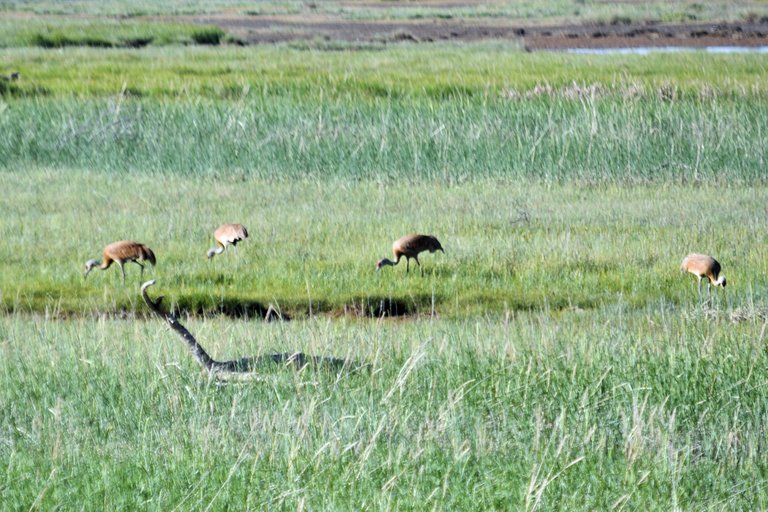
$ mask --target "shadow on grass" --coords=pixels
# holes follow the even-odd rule
[[[420,314],[430,313],[434,313],[433,307],[440,302],[435,296],[435,304],[431,303],[433,299],[432,295],[421,295],[406,298],[384,297],[371,296],[363,297],[354,297],[344,304],[343,309],[331,311],[337,315],[348,315],[365,318],[403,317],[416,316]]]
[[[194,299],[179,298],[176,307],[178,311],[193,316],[202,316],[223,315],[231,318],[244,319],[262,319],[269,322],[278,320],[287,321],[291,319],[288,315],[272,305],[266,306],[262,303],[254,300],[248,299],[231,298],[223,299],[214,304],[199,302]]]
[[[530,313],[547,312],[589,311],[615,302],[615,298],[607,297],[581,297],[547,294],[543,292],[517,292],[509,295],[499,294],[494,295],[478,294],[466,297],[456,305],[460,308],[466,308],[470,311],[476,311],[480,310],[488,312],[526,312]]]
[[[50,90],[41,86],[25,84],[24,87],[19,86],[7,80],[0,77],[0,97],[25,97],[46,96],[50,95]]]
[[[383,297],[372,296],[351,298],[340,307],[321,300],[313,300],[311,304],[294,304],[289,309],[293,311],[305,311],[308,316],[329,313],[333,316],[352,316],[362,318],[404,317],[414,316],[433,312],[433,298],[430,294],[405,298]],[[231,318],[246,319],[263,319],[267,321],[282,320],[287,321],[291,319],[289,315],[277,308],[254,300],[241,298],[225,298],[214,303],[190,297],[178,299],[176,308],[181,313],[198,316],[224,315]],[[439,303],[435,298],[435,304]]]

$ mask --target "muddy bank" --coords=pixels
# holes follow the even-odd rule
[[[378,43],[399,42],[426,43],[442,41],[471,42],[486,40],[506,40],[518,42],[528,50],[559,50],[577,48],[689,47],[730,46],[768,46],[768,16],[751,22],[670,24],[650,22],[636,23],[618,21],[614,23],[546,26],[525,26],[510,20],[472,20],[448,19],[388,21],[346,20],[320,15],[270,16],[229,15],[189,17],[186,21],[219,26],[243,44],[253,45],[303,41],[333,41],[357,43]]]

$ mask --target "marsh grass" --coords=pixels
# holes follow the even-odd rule
[[[669,102],[654,97],[639,101],[611,98],[514,100],[496,97],[477,100],[352,102],[335,100],[320,103],[270,96],[250,100],[161,102],[117,98],[109,100],[21,100],[6,108],[0,122],[4,136],[0,143],[0,168],[8,170],[20,167],[84,168],[113,173],[173,174],[194,177],[235,176],[273,180],[314,180],[439,181],[457,183],[479,179],[529,179],[546,182],[615,183],[763,183],[766,148],[756,133],[766,133],[765,99],[692,99]]]
[[[358,5],[346,3],[334,9],[332,2],[324,6],[325,11],[338,12],[345,17],[356,19],[468,19],[513,19],[524,25],[533,23],[546,24],[594,23],[603,24],[618,24],[641,23],[647,21],[678,22],[692,22],[712,20],[723,21],[740,21],[759,18],[767,14],[762,6],[747,2],[729,1],[725,10],[722,4],[674,0],[662,2],[573,2],[558,0],[545,2],[484,2],[457,4],[426,3],[414,4],[384,0],[378,3],[365,3]]]
[[[225,32],[218,27],[156,21],[112,20],[87,18],[29,17],[8,16],[0,19],[0,48],[33,47],[48,49],[59,49],[68,47],[121,48],[142,48],[149,45],[159,46],[193,44],[218,45],[225,39]]]
[[[2,486],[5,504],[157,509],[238,506],[247,510],[269,507],[350,508],[446,508],[607,509],[613,506],[660,508],[721,506],[756,509],[765,507],[766,420],[764,326],[760,323],[707,320],[694,308],[655,305],[646,312],[618,314],[611,307],[586,315],[574,311],[555,319],[548,313],[519,313],[507,318],[378,323],[322,319],[276,324],[186,318],[188,326],[218,358],[290,350],[347,356],[373,363],[372,373],[336,375],[308,370],[264,369],[265,382],[219,386],[207,381],[180,342],[160,321],[119,321],[104,319],[61,321],[20,315],[1,318],[0,371],[0,451],[6,461]]]
[[[284,96],[306,100],[363,102],[375,99],[395,100],[412,98],[442,101],[493,98],[509,95],[510,91],[524,94],[539,87],[551,87],[556,91],[598,85],[621,96],[680,98],[766,96],[764,56],[757,54],[719,55],[696,52],[677,54],[598,56],[552,53],[524,53],[515,42],[486,42],[474,44],[396,45],[373,49],[326,51],[281,45],[246,48],[230,47],[148,47],[141,50],[70,48],[55,52],[31,48],[10,48],[3,51],[3,66],[21,71],[23,80],[18,84],[22,95],[36,96],[34,87],[56,97],[99,97],[116,95],[127,86],[145,98],[209,98],[232,99]],[[144,25],[138,23],[105,31],[111,38]],[[177,26],[178,30],[188,30],[189,26]]]
[[[67,3],[31,0],[15,0],[11,3],[7,1],[0,3],[0,7],[4,10],[41,15],[76,15],[138,17],[148,15],[177,15],[210,13],[224,11],[228,13],[241,7],[244,13],[250,12],[262,14],[280,14],[301,12],[305,4],[297,0],[259,0],[248,2],[247,6],[240,2],[228,0],[174,0],[160,2],[156,0],[139,0],[128,4],[117,1],[105,1],[83,0]]]
[[[730,0],[722,3],[692,2],[682,0],[641,2],[573,2],[561,0],[550,1],[545,4],[538,2],[514,2],[416,3],[385,0],[370,2],[350,2],[328,1],[308,3],[295,0],[260,0],[248,2],[225,0],[203,1],[197,0],[178,0],[159,2],[155,0],[142,0],[129,2],[82,0],[75,2],[53,2],[49,0],[16,0],[0,3],[0,9],[44,15],[81,15],[122,16],[199,14],[221,12],[237,12],[247,15],[319,14],[336,15],[348,19],[376,20],[385,19],[464,19],[503,18],[519,20],[520,24],[535,23],[572,23],[576,22],[621,23],[650,21],[677,22],[716,21],[734,21],[758,19],[767,13],[759,3],[741,0]]]
[[[764,187],[656,186],[557,186],[509,181],[478,181],[457,186],[440,182],[392,183],[211,178],[32,169],[24,173],[6,173],[0,236],[12,242],[0,247],[0,290],[6,311],[57,311],[62,315],[144,311],[138,299],[139,267],[127,264],[127,282],[123,286],[118,268],[96,271],[83,280],[83,262],[100,256],[102,246],[119,239],[134,239],[152,246],[158,257],[157,267],[147,267],[145,278],[156,278],[163,293],[183,309],[194,312],[236,311],[239,303],[244,315],[257,316],[260,307],[274,306],[294,317],[347,311],[369,314],[383,303],[398,304],[410,314],[452,317],[508,311],[590,309],[625,302],[638,309],[663,299],[674,304],[697,302],[695,280],[678,272],[681,258],[691,251],[710,252],[722,261],[730,286],[716,297],[730,307],[747,306],[747,297],[765,293],[766,257],[757,240],[763,240]],[[409,231],[437,234],[447,252],[421,256],[423,276],[416,265],[408,275],[403,265],[374,272],[375,261],[391,255],[391,242]],[[213,245],[212,232],[221,222],[244,222],[252,236],[236,248],[208,261],[204,253]],[[521,210],[530,220],[521,222]]]
[[[489,47],[435,48],[372,53],[316,53],[279,49],[253,51],[119,50],[6,51],[7,64],[23,74],[0,107],[0,308],[0,492],[3,507],[18,509],[478,509],[766,509],[765,298],[768,272],[765,237],[764,57],[616,59],[485,55]],[[201,342],[218,359],[294,350],[371,362],[372,373],[343,375],[265,367],[262,382],[218,387],[201,374],[183,344],[140,302],[138,267],[128,264],[126,285],[115,268],[82,278],[83,263],[108,243],[125,237],[149,244],[159,261],[145,272]],[[447,253],[422,256],[423,274],[399,266],[375,273],[374,261],[390,254],[392,240],[413,230],[438,235]],[[680,260],[689,251],[709,252],[719,258],[730,285],[707,302],[697,297],[695,279],[679,272]],[[211,261],[204,258],[217,224],[244,222],[252,237]],[[290,323],[253,321],[268,304],[292,315]],[[408,313],[397,318],[377,318],[388,303]]]

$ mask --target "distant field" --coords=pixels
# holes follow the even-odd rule
[[[571,44],[580,47],[612,41],[611,45],[655,45],[659,42],[645,37],[649,28],[668,45],[766,45],[765,26],[768,21],[768,7],[761,1],[692,2],[687,0],[657,2],[551,1],[547,2],[462,0],[458,1],[407,0],[335,1],[310,2],[289,0],[245,2],[219,1],[183,1],[95,2],[91,0],[72,2],[29,1],[0,1],[0,48],[23,47],[58,48],[72,46],[88,46],[100,48],[138,48],[146,46],[191,45],[258,45],[289,41],[305,46],[324,49],[363,48],[401,41],[424,43],[439,41],[469,42],[500,39],[522,46],[529,43],[531,48],[563,48]],[[542,34],[536,27],[566,27],[562,32]],[[572,29],[592,26],[585,37],[578,37]]]
[[[213,45],[225,42],[225,34],[222,29],[169,21],[144,21],[109,19],[11,16],[0,18],[0,48],[25,47],[35,47],[47,49],[55,49],[68,47],[123,48],[140,48],[150,45],[157,46],[207,44]]]
[[[123,49],[1,49],[0,96],[0,380],[0,509],[201,510],[236,509],[664,510],[768,508],[766,337],[768,316],[766,55],[718,56],[700,54],[608,57],[524,53],[512,43],[317,49],[292,45],[253,48],[176,46]],[[128,263],[124,285],[117,267],[83,276],[83,265],[108,243],[126,237],[152,246],[159,261],[144,272],[201,342],[219,359],[295,350],[371,363],[371,374],[336,374],[265,367],[262,382],[220,386],[201,375],[181,342],[141,303],[139,268]],[[446,252],[421,256],[422,267],[373,269],[377,259],[391,256],[391,241],[410,231],[435,234]],[[721,261],[729,286],[699,298],[693,276],[680,274],[680,260],[690,251],[710,252]],[[213,229],[222,222],[243,222],[252,235],[235,250],[206,261]],[[107,13],[123,4],[82,2],[67,7]],[[268,324],[259,318],[270,304],[292,319]],[[169,3],[167,9],[206,9],[202,3]],[[52,9],[55,4],[18,3],[16,9]]]
[[[584,21],[622,22],[627,19],[676,22],[716,20],[723,21],[743,19],[765,13],[765,3],[758,0],[730,0],[719,2],[691,2],[687,0],[606,2],[600,1],[573,1],[558,0],[541,3],[527,0],[502,1],[463,0],[459,1],[403,0],[339,1],[306,2],[299,0],[259,0],[250,2],[227,0],[202,1],[198,0],[176,0],[160,2],[156,0],[141,0],[128,3],[112,1],[80,0],[66,3],[42,0],[2,0],[0,10],[14,11],[39,15],[79,15],[126,16],[199,14],[223,12],[255,15],[320,14],[360,19],[485,18],[505,17],[538,22],[549,21],[563,22]]]

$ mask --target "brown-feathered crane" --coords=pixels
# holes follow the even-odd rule
[[[143,276],[144,266],[139,261],[148,261],[154,266],[156,263],[156,257],[152,250],[144,244],[138,242],[127,240],[121,240],[107,245],[103,250],[103,257],[100,267],[98,260],[94,259],[88,260],[85,264],[85,278],[89,274],[92,269],[98,266],[102,270],[109,268],[115,262],[118,264],[122,272],[123,282],[125,282],[125,277],[124,264],[127,262],[133,262],[137,264],[141,267],[141,275]]]
[[[725,287],[727,283],[724,275],[720,275],[721,269],[720,263],[711,256],[703,254],[692,253],[686,256],[683,260],[681,266],[681,271],[688,272],[698,277],[698,287],[699,295],[701,292],[701,283],[704,278],[708,279],[708,292],[711,296],[711,285]]]
[[[397,240],[393,243],[393,254],[396,261],[392,261],[386,258],[379,260],[376,265],[376,269],[379,270],[384,266],[392,266],[397,265],[403,256],[406,258],[406,272],[409,272],[409,261],[412,257],[421,268],[418,256],[421,252],[428,251],[432,253],[438,250],[444,253],[444,250],[436,237],[430,235],[416,234],[409,234]]]
[[[217,246],[208,250],[207,257],[210,259],[219,254],[225,251],[228,245],[236,246],[237,243],[248,237],[248,233],[246,229],[242,224],[236,223],[226,223],[218,227],[214,232],[214,236]]]

